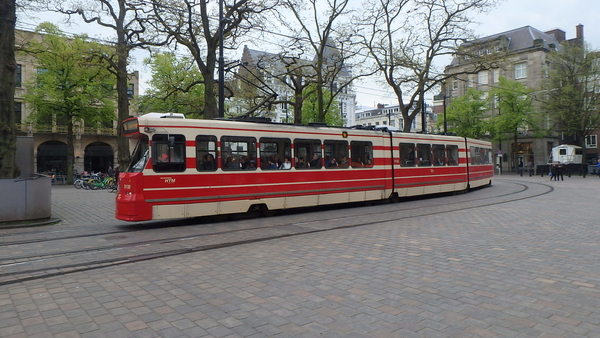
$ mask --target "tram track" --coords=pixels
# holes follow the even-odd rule
[[[361,213],[360,217],[355,214],[345,216],[327,217],[275,225],[250,227],[223,231],[214,231],[148,240],[88,247],[81,249],[32,254],[0,258],[0,285],[6,285],[71,273],[127,264],[185,254],[310,234],[379,224],[383,222],[402,221],[425,216],[465,210],[512,202],[537,197],[554,191],[552,186],[540,183],[526,184],[516,181],[500,180],[520,187],[518,190],[494,196],[435,204],[420,208],[412,208],[401,213],[396,208],[374,212]],[[127,231],[115,231],[78,237],[97,237],[109,235],[138,232],[144,230],[136,229]],[[1,245],[22,245],[44,243],[43,238],[35,241],[6,244]],[[73,236],[59,239],[46,239],[46,242],[65,240],[73,240]],[[530,191],[530,185],[534,185],[542,191]],[[370,218],[375,214],[379,215],[377,221]],[[403,204],[389,204],[394,206]]]
[[[20,240],[2,243],[3,246],[10,245],[18,245],[39,243],[56,240],[71,239],[78,239],[90,237],[115,235],[119,235],[138,232],[156,228],[179,227],[197,225],[196,219],[189,219],[162,221],[140,222],[130,226],[126,225],[118,227],[135,227],[135,229],[119,230],[89,233],[91,227],[87,227],[83,229],[71,230],[67,229],[63,230],[54,230],[46,232],[34,231],[30,231],[10,234],[2,237],[14,237],[32,235],[38,236],[42,235],[43,238]],[[499,195],[475,199],[470,200],[484,200],[492,198],[497,198],[521,193],[527,190],[528,186],[518,183],[516,184],[522,187],[520,190]],[[50,234],[68,233],[74,231],[81,232],[85,231],[87,233],[81,234],[69,235],[62,237],[50,238],[46,237]],[[429,195],[415,197],[408,197],[414,199],[435,199],[435,196]],[[456,202],[445,203],[442,205],[449,205],[459,203],[464,203],[469,201],[458,201]],[[282,213],[294,213],[294,210],[285,209]],[[427,208],[440,206],[442,204],[430,204]]]

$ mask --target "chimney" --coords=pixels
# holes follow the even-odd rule
[[[385,105],[381,103],[378,103],[377,106],[378,109],[381,109],[385,108]]]
[[[566,38],[566,33],[563,31],[559,29],[555,29],[544,33],[552,35],[558,40],[559,43],[565,40]]]
[[[583,27],[585,27],[581,24],[580,24],[576,26],[576,37],[579,41],[583,42],[584,36],[584,32]]]

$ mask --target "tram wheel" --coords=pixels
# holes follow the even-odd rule
[[[215,215],[211,216],[211,219],[215,222],[223,222],[227,221],[230,217],[230,215],[228,214],[217,214],[219,215]]]
[[[393,193],[390,197],[390,201],[393,203],[398,203],[400,202],[400,198],[398,194],[397,193]]]
[[[260,213],[265,217],[271,217],[275,214],[275,210],[271,210],[265,205],[261,205],[260,208]]]

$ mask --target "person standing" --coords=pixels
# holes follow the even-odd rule
[[[599,178],[600,176],[600,158],[596,161],[598,162],[597,165],[597,172]]]
[[[556,180],[558,181],[560,177],[561,182],[562,181],[564,181],[564,177],[563,175],[564,169],[564,165],[560,162],[558,162],[557,169]]]

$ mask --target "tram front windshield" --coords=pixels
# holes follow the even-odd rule
[[[148,138],[142,138],[138,142],[132,155],[131,162],[127,172],[142,172],[146,165],[149,159],[149,151]]]

